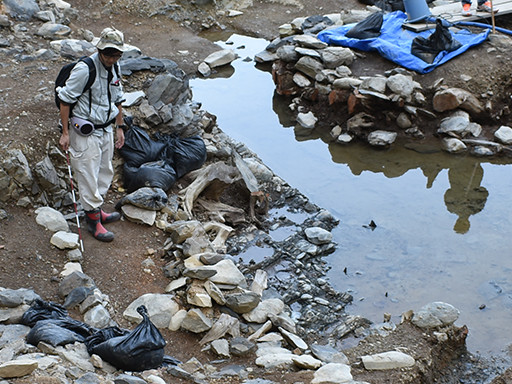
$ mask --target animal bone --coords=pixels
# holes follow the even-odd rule
[[[239,154],[235,151],[232,152],[236,167],[239,171],[246,186],[250,192],[250,202],[249,206],[250,212],[250,217],[252,221],[259,222],[256,218],[255,213],[255,208],[261,208],[262,213],[265,215],[268,213],[269,205],[269,194],[266,193],[260,190],[259,183],[247,164]]]
[[[268,276],[266,271],[259,269],[258,269],[255,274],[254,279],[251,285],[251,291],[255,292],[261,296],[263,292],[267,287],[267,280]]]
[[[205,231],[208,232],[212,231],[216,232],[215,238],[211,243],[215,250],[219,250],[225,248],[225,243],[230,234],[234,229],[224,224],[216,222],[208,222],[203,225]]]
[[[189,219],[193,218],[192,211],[194,202],[201,193],[209,186],[209,192],[218,198],[226,187],[228,185],[240,179],[236,168],[229,166],[222,162],[218,162],[210,165],[198,172],[195,180],[180,192],[180,196],[183,204],[183,208]]]
[[[215,217],[215,220],[223,223],[227,222],[236,225],[242,223],[246,221],[245,216],[245,212],[243,209],[231,206],[223,203],[199,198],[196,202],[202,206],[205,209],[210,212],[210,215]]]

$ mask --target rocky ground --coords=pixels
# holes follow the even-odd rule
[[[167,2],[125,1],[98,1],[91,7],[90,1],[70,2],[76,13],[69,18],[74,38],[83,38],[85,29],[97,36],[104,27],[113,26],[124,31],[128,42],[142,50],[144,55],[173,60],[190,76],[196,76],[197,65],[210,53],[219,49],[201,35],[216,31],[231,31],[271,39],[277,36],[278,26],[300,16],[331,13],[365,8],[362,3],[333,1],[311,2],[297,0],[277,1],[218,2],[216,7],[209,4],[162,4]],[[27,22],[16,21],[9,27],[0,27],[1,39],[14,39],[1,51],[0,134],[3,149],[22,149],[30,165],[41,161],[48,151],[58,141],[57,117],[52,98],[52,83],[64,60],[27,59],[40,49],[48,47],[49,41],[34,34],[42,22],[31,20]],[[460,344],[463,335],[456,336],[450,350],[439,350],[432,336],[406,324],[390,337],[374,336],[346,354],[351,361],[354,378],[372,383],[486,382],[504,368],[468,355]],[[84,257],[81,267],[109,297],[114,320],[124,327],[133,327],[122,316],[123,311],[133,300],[148,292],[164,292],[169,280],[163,272],[168,262],[164,248],[167,237],[161,230],[125,220],[111,225],[117,239],[111,244],[101,244],[84,232]],[[0,256],[3,262],[1,266],[0,288],[30,288],[47,300],[61,301],[58,292],[58,275],[67,261],[66,253],[49,244],[49,235],[35,221],[34,207],[17,207],[14,200],[1,204],[8,216],[0,222]],[[427,88],[442,78],[446,84],[468,90],[488,104],[488,114],[484,120],[487,126],[498,126],[508,119],[507,110],[510,99],[510,55],[492,43],[487,42],[428,74],[414,78]],[[411,370],[368,372],[358,364],[358,356],[394,349],[399,346],[423,356],[422,364]],[[217,358],[198,345],[198,336],[192,333],[163,331],[167,342],[166,353],[182,361],[195,357],[204,364]],[[311,382],[313,372],[287,369],[268,372],[254,365],[254,357],[240,357],[219,364],[249,367],[249,378],[258,378],[280,383]],[[357,75],[380,74],[396,66],[372,54],[364,54],[351,69]],[[111,209],[125,193],[121,181],[116,179],[107,202]],[[307,200],[294,191],[294,209],[303,209],[297,202],[307,206]],[[127,85],[127,91],[135,91],[142,82],[131,78]],[[244,382],[239,376],[233,375],[216,382]],[[185,382],[163,371],[165,382]],[[511,22],[504,16],[497,19],[500,26],[506,28]],[[243,11],[241,15],[230,17],[227,11],[233,8]],[[176,184],[175,192],[188,184],[185,179]],[[15,379],[12,383],[34,382],[29,379]],[[506,374],[495,383],[508,383]],[[458,358],[458,364],[450,364],[453,357]],[[273,201],[280,201],[277,193]],[[308,207],[314,212],[318,207]]]

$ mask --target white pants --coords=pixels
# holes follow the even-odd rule
[[[69,136],[70,134],[70,161],[79,190],[80,202],[84,210],[88,211],[96,209],[102,205],[113,178],[114,172],[112,164],[112,160],[114,151],[114,145],[113,132],[111,127],[97,130],[91,135],[86,137],[82,136],[77,133],[70,127]]]

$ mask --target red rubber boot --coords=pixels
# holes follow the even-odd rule
[[[102,224],[106,224],[120,220],[121,216],[122,215],[118,212],[107,213],[101,209],[100,208],[100,212],[101,216],[100,215],[101,222]]]
[[[111,242],[114,238],[114,234],[111,232],[106,230],[103,226],[101,222],[101,213],[100,208],[92,211],[86,211],[86,219],[88,226],[88,230],[97,240],[105,242]]]

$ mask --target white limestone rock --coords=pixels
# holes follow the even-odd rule
[[[178,331],[181,327],[183,321],[187,315],[187,311],[184,309],[180,309],[179,311],[174,314],[171,318],[171,320],[168,329],[172,331]]]
[[[305,234],[308,240],[312,243],[316,245],[329,244],[332,240],[332,233],[320,227],[310,227],[305,230]]]
[[[468,148],[467,147],[461,140],[454,138],[447,138],[443,139],[443,146],[446,151],[452,153],[459,153],[464,151]]]
[[[247,286],[247,283],[245,277],[236,266],[233,261],[229,259],[225,259],[212,266],[205,266],[204,268],[214,269],[217,273],[213,276],[208,279],[216,284],[221,284],[239,286]]]
[[[229,64],[234,61],[237,57],[236,53],[231,49],[222,49],[224,50],[217,51],[211,54],[204,59],[204,61],[210,68],[214,68],[222,66]]]
[[[301,356],[296,356],[292,358],[293,361],[296,366],[302,369],[310,369],[315,370],[319,368],[323,365],[322,361],[319,360],[310,355],[299,355]]]
[[[41,207],[35,210],[36,216],[36,220],[37,224],[41,225],[47,229],[53,232],[63,231],[68,233],[69,229],[69,226],[66,220],[62,214],[58,211],[50,207]]]
[[[13,360],[0,364],[0,377],[5,378],[13,378],[26,376],[31,374],[34,370],[38,368],[38,364],[36,360],[30,359],[20,359],[18,360]]]
[[[243,318],[249,322],[262,323],[266,322],[269,317],[269,312],[277,315],[283,311],[285,306],[283,301],[277,298],[261,301],[254,309],[249,312],[242,315]]]
[[[303,113],[299,113],[297,117],[297,122],[304,128],[308,129],[312,129],[316,126],[315,125],[318,120],[318,118],[310,111],[311,112]]]
[[[391,144],[396,140],[397,134],[396,132],[392,132],[380,130],[378,130],[371,132],[368,136],[368,143],[374,146],[387,146]]]
[[[507,126],[501,126],[494,134],[494,135],[498,140],[504,144],[508,145],[512,144],[512,128]]]
[[[149,293],[141,296],[132,302],[123,313],[123,317],[129,321],[134,323],[138,323],[143,320],[141,316],[135,309],[141,305],[144,305],[147,309],[149,318],[157,328],[169,328],[171,317],[179,311],[179,306],[174,300],[172,295],[160,294],[153,294]]]
[[[385,370],[399,368],[410,367],[414,366],[415,362],[413,357],[404,353],[397,351],[387,351],[389,352],[378,353],[378,354],[362,356],[361,358],[365,368],[368,370]]]
[[[350,366],[344,364],[334,363],[330,363],[321,367],[314,373],[314,377],[310,384],[331,384],[346,383],[350,383],[353,379]]]
[[[78,234],[67,232],[62,231],[58,231],[50,238],[50,243],[60,249],[74,249],[79,247],[79,238]]]
[[[258,366],[263,367],[266,369],[275,369],[279,368],[286,369],[291,368],[294,364],[293,359],[295,355],[288,351],[287,353],[275,354],[269,354],[262,356],[258,357],[254,363]]]
[[[433,328],[452,325],[459,317],[460,311],[448,303],[440,302],[433,302],[423,307],[413,315],[412,323],[421,328]]]
[[[205,62],[201,62],[198,66],[198,72],[204,77],[208,77],[210,76],[212,72],[210,66]]]
[[[64,268],[61,272],[60,275],[61,277],[65,277],[75,272],[79,272],[83,273],[82,267],[80,263],[76,262],[69,262],[65,264]]]
[[[130,204],[126,204],[121,207],[124,216],[130,221],[141,224],[145,224],[151,227],[155,223],[156,217],[156,211],[143,209],[138,207],[136,207]]]

